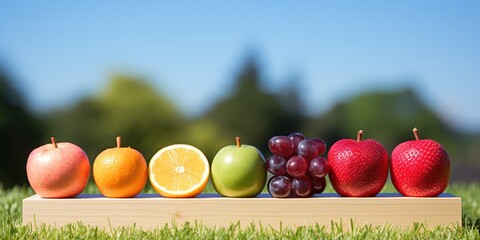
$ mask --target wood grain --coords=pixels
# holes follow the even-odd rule
[[[343,222],[344,226],[349,226],[352,218],[356,224],[361,226],[365,224],[380,225],[388,224],[402,228],[407,228],[412,226],[414,222],[426,223],[428,228],[432,228],[438,225],[450,226],[462,223],[461,198],[445,193],[438,197],[428,198],[417,198],[405,197],[392,193],[386,193],[380,194],[375,197],[361,198],[352,198],[340,197],[336,194],[323,193],[315,197],[303,199],[298,198],[278,199],[272,198],[267,194],[262,194],[254,198],[227,198],[214,194],[203,194],[193,198],[168,199],[155,194],[142,194],[132,198],[113,199],[104,197],[100,195],[80,195],[76,198],[62,199],[45,199],[36,195],[23,199],[23,223],[38,226],[44,223],[59,227],[71,223],[81,221],[88,225],[98,226],[107,230],[121,226],[131,226],[135,224],[143,229],[149,229],[163,226],[175,222],[179,224],[197,221],[209,226],[228,226],[232,223],[240,222],[241,227],[247,227],[252,223],[277,229],[281,226],[291,228],[311,224],[330,225],[331,221]]]

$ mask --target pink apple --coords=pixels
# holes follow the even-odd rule
[[[28,158],[26,168],[28,180],[34,191],[39,195],[45,198],[63,198],[74,197],[81,193],[87,184],[90,174],[90,164],[87,155],[81,148],[74,144],[66,142],[56,143],[53,137],[51,139],[52,143],[46,144],[35,149],[31,152]]]

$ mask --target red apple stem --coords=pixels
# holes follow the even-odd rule
[[[57,148],[57,145],[54,137],[51,137],[51,141],[53,145],[54,148]]]
[[[360,142],[362,140],[363,130],[359,130],[357,134],[357,142]]]
[[[236,136],[235,138],[237,147],[241,147],[241,145],[240,136]]]
[[[118,136],[116,137],[117,147],[118,148],[120,148],[121,144],[121,138],[122,137]]]
[[[416,127],[413,129],[413,133],[414,135],[416,140],[420,140],[418,132],[418,129]]]

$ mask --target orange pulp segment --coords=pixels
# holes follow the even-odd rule
[[[174,144],[161,149],[151,158],[149,165],[149,179],[154,189],[161,195],[165,197],[180,198],[193,197],[201,193],[207,185],[210,172],[208,160],[200,150],[190,145],[182,144]]]

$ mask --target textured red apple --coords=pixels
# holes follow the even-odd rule
[[[355,197],[367,197],[374,196],[379,193],[385,184],[388,176],[388,154],[382,144],[377,141],[372,139],[362,140],[363,131],[359,130],[356,140],[350,139],[343,139],[338,141],[333,144],[328,153],[328,159],[330,170],[328,175],[331,183],[336,192],[342,196]]]
[[[434,140],[428,139],[419,139],[418,131],[415,127],[413,130],[415,138],[416,139],[404,142],[395,147],[392,153],[391,166],[391,175],[392,181],[396,189],[402,194],[406,196],[419,197],[432,197],[441,194],[447,187],[450,177],[450,161],[449,156],[443,146]]]
[[[35,149],[31,152],[27,160],[26,168],[28,180],[34,191],[39,195],[45,198],[64,198],[73,197],[81,193],[85,187],[88,181],[90,173],[90,164],[87,156],[83,150],[75,144],[64,142],[56,143],[53,137],[51,139],[52,143],[46,144]]]

